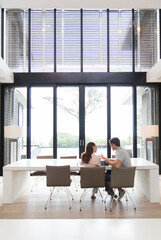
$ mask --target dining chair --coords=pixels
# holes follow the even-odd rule
[[[135,173],[136,167],[116,168],[112,167],[111,172],[111,178],[110,187],[114,189],[119,188],[124,188],[126,200],[126,201],[130,200],[129,201],[133,206],[135,211],[136,209],[136,207],[134,202],[127,189],[128,188],[132,188],[134,187],[134,183]],[[110,212],[112,212],[112,209],[117,202],[119,201],[119,197],[116,199],[112,198],[110,205]]]
[[[94,188],[98,188],[98,193],[97,193],[101,198],[104,203],[103,198],[103,197],[101,192],[99,188],[105,187],[105,167],[81,167],[80,172],[80,185],[84,190],[80,198],[80,212],[82,209],[82,203],[84,199],[88,192]],[[106,205],[105,206],[106,208]]]
[[[31,176],[37,177],[36,178],[31,188],[31,192],[33,192],[34,187],[38,185],[38,183],[39,183],[44,180],[44,177],[46,177],[46,171],[34,171],[30,173],[30,177]],[[37,157],[36,155],[37,159],[53,159],[53,155],[37,155]]]
[[[76,191],[78,191],[79,183],[76,177],[77,176],[81,175],[80,174],[79,171],[72,171],[70,172],[72,180],[74,184]],[[60,156],[60,159],[77,159],[77,156],[76,155],[73,155],[69,156]]]
[[[58,186],[60,190],[64,190],[66,192],[68,199],[69,205],[69,209],[71,209],[71,205],[70,196],[72,199],[72,195],[69,189],[70,183],[71,185],[70,174],[70,166],[68,165],[64,166],[46,166],[46,183],[47,187],[53,187],[48,199],[45,205],[45,209],[47,209],[47,205],[50,199],[50,202],[59,191],[55,191],[55,194],[54,196],[54,190],[56,190],[56,189]]]

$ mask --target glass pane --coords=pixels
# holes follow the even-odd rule
[[[128,10],[120,10],[122,11],[114,10],[110,10],[109,15],[109,30],[110,50],[110,72],[121,72],[121,71],[125,72],[132,71],[132,11]]]
[[[43,63],[43,39],[44,35],[43,28],[43,15],[42,11],[32,11],[31,18],[31,71],[34,72],[40,72],[42,71]]]
[[[97,147],[97,153],[100,154],[102,153],[103,155],[107,156],[107,92],[106,87],[86,87],[85,90],[85,142],[86,144],[91,141],[96,143]]]
[[[4,91],[4,126],[22,126],[23,128],[23,137],[19,138],[18,139],[18,160],[23,159],[27,157],[27,150],[26,146],[27,142],[27,113],[27,89],[25,88],[14,88],[6,87]],[[7,137],[9,138],[4,138],[4,163],[5,165],[12,162],[16,161],[16,143],[11,142],[11,146],[10,143],[10,139],[14,137]],[[11,156],[10,153],[10,149],[11,151]]]
[[[19,10],[15,10],[11,9],[13,10],[7,10],[6,13],[7,20],[6,23],[6,38],[7,42],[5,59],[9,66],[13,72],[24,72],[28,71],[28,11]]]
[[[107,11],[97,10],[93,11],[89,10],[90,11],[87,10],[83,11],[83,65],[83,71],[86,72],[106,72],[107,70]]]
[[[31,90],[31,158],[36,158],[38,154],[39,155],[53,155],[53,88],[51,87],[32,87]]]
[[[144,125],[158,125],[159,121],[158,100],[158,90],[157,88],[143,87],[137,87],[137,157],[139,157],[147,159],[153,163],[152,146],[148,148],[148,156],[146,156],[146,146],[145,137],[141,136],[141,126]],[[156,136],[154,139],[154,150],[155,148],[154,155],[154,162],[158,164],[159,158],[159,140]]]
[[[159,32],[158,27],[157,14],[157,10],[145,9],[141,9],[143,10],[135,10],[135,59],[136,71],[147,71],[153,67],[157,61],[158,57],[157,54],[159,53],[158,34]]]
[[[31,71],[34,72],[53,72],[54,70],[54,11],[52,10],[40,11],[36,10],[32,10],[31,15]]]
[[[80,61],[81,63],[80,56],[81,56],[80,52],[81,48],[80,44],[81,40],[81,35],[80,37],[81,32],[80,28],[81,26],[80,19],[80,11],[76,10],[69,11],[69,10],[62,11],[58,10],[56,14],[57,22],[57,26],[56,30],[57,32],[56,36],[57,46],[57,72],[80,72]]]
[[[57,155],[58,157],[63,156],[79,156],[79,91],[78,87],[58,87],[57,90]]]
[[[118,137],[120,140],[122,148],[123,147],[129,151],[130,156],[132,156],[133,142],[133,123],[132,102],[132,88],[130,87],[111,87],[111,138],[114,137]],[[113,151],[111,151],[112,155],[116,153]]]

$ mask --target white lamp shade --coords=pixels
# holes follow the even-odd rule
[[[0,83],[13,83],[14,81],[14,75],[13,73],[8,66],[0,56]]]
[[[143,125],[145,126],[141,126],[140,136],[141,135],[143,137],[158,137],[159,135],[159,129],[158,125]]]
[[[4,136],[5,138],[16,139],[20,137],[23,137],[23,127],[21,126],[5,126],[4,129]]]

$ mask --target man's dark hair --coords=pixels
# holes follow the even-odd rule
[[[115,137],[109,140],[110,145],[111,144],[114,144],[119,147],[120,145],[120,139],[116,137]]]

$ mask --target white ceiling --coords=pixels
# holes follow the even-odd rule
[[[117,8],[121,9],[142,8],[161,8],[161,0],[111,0],[113,1],[107,0],[0,0],[0,5],[4,8],[42,8],[51,8],[72,9],[77,9],[81,8],[96,9]]]

